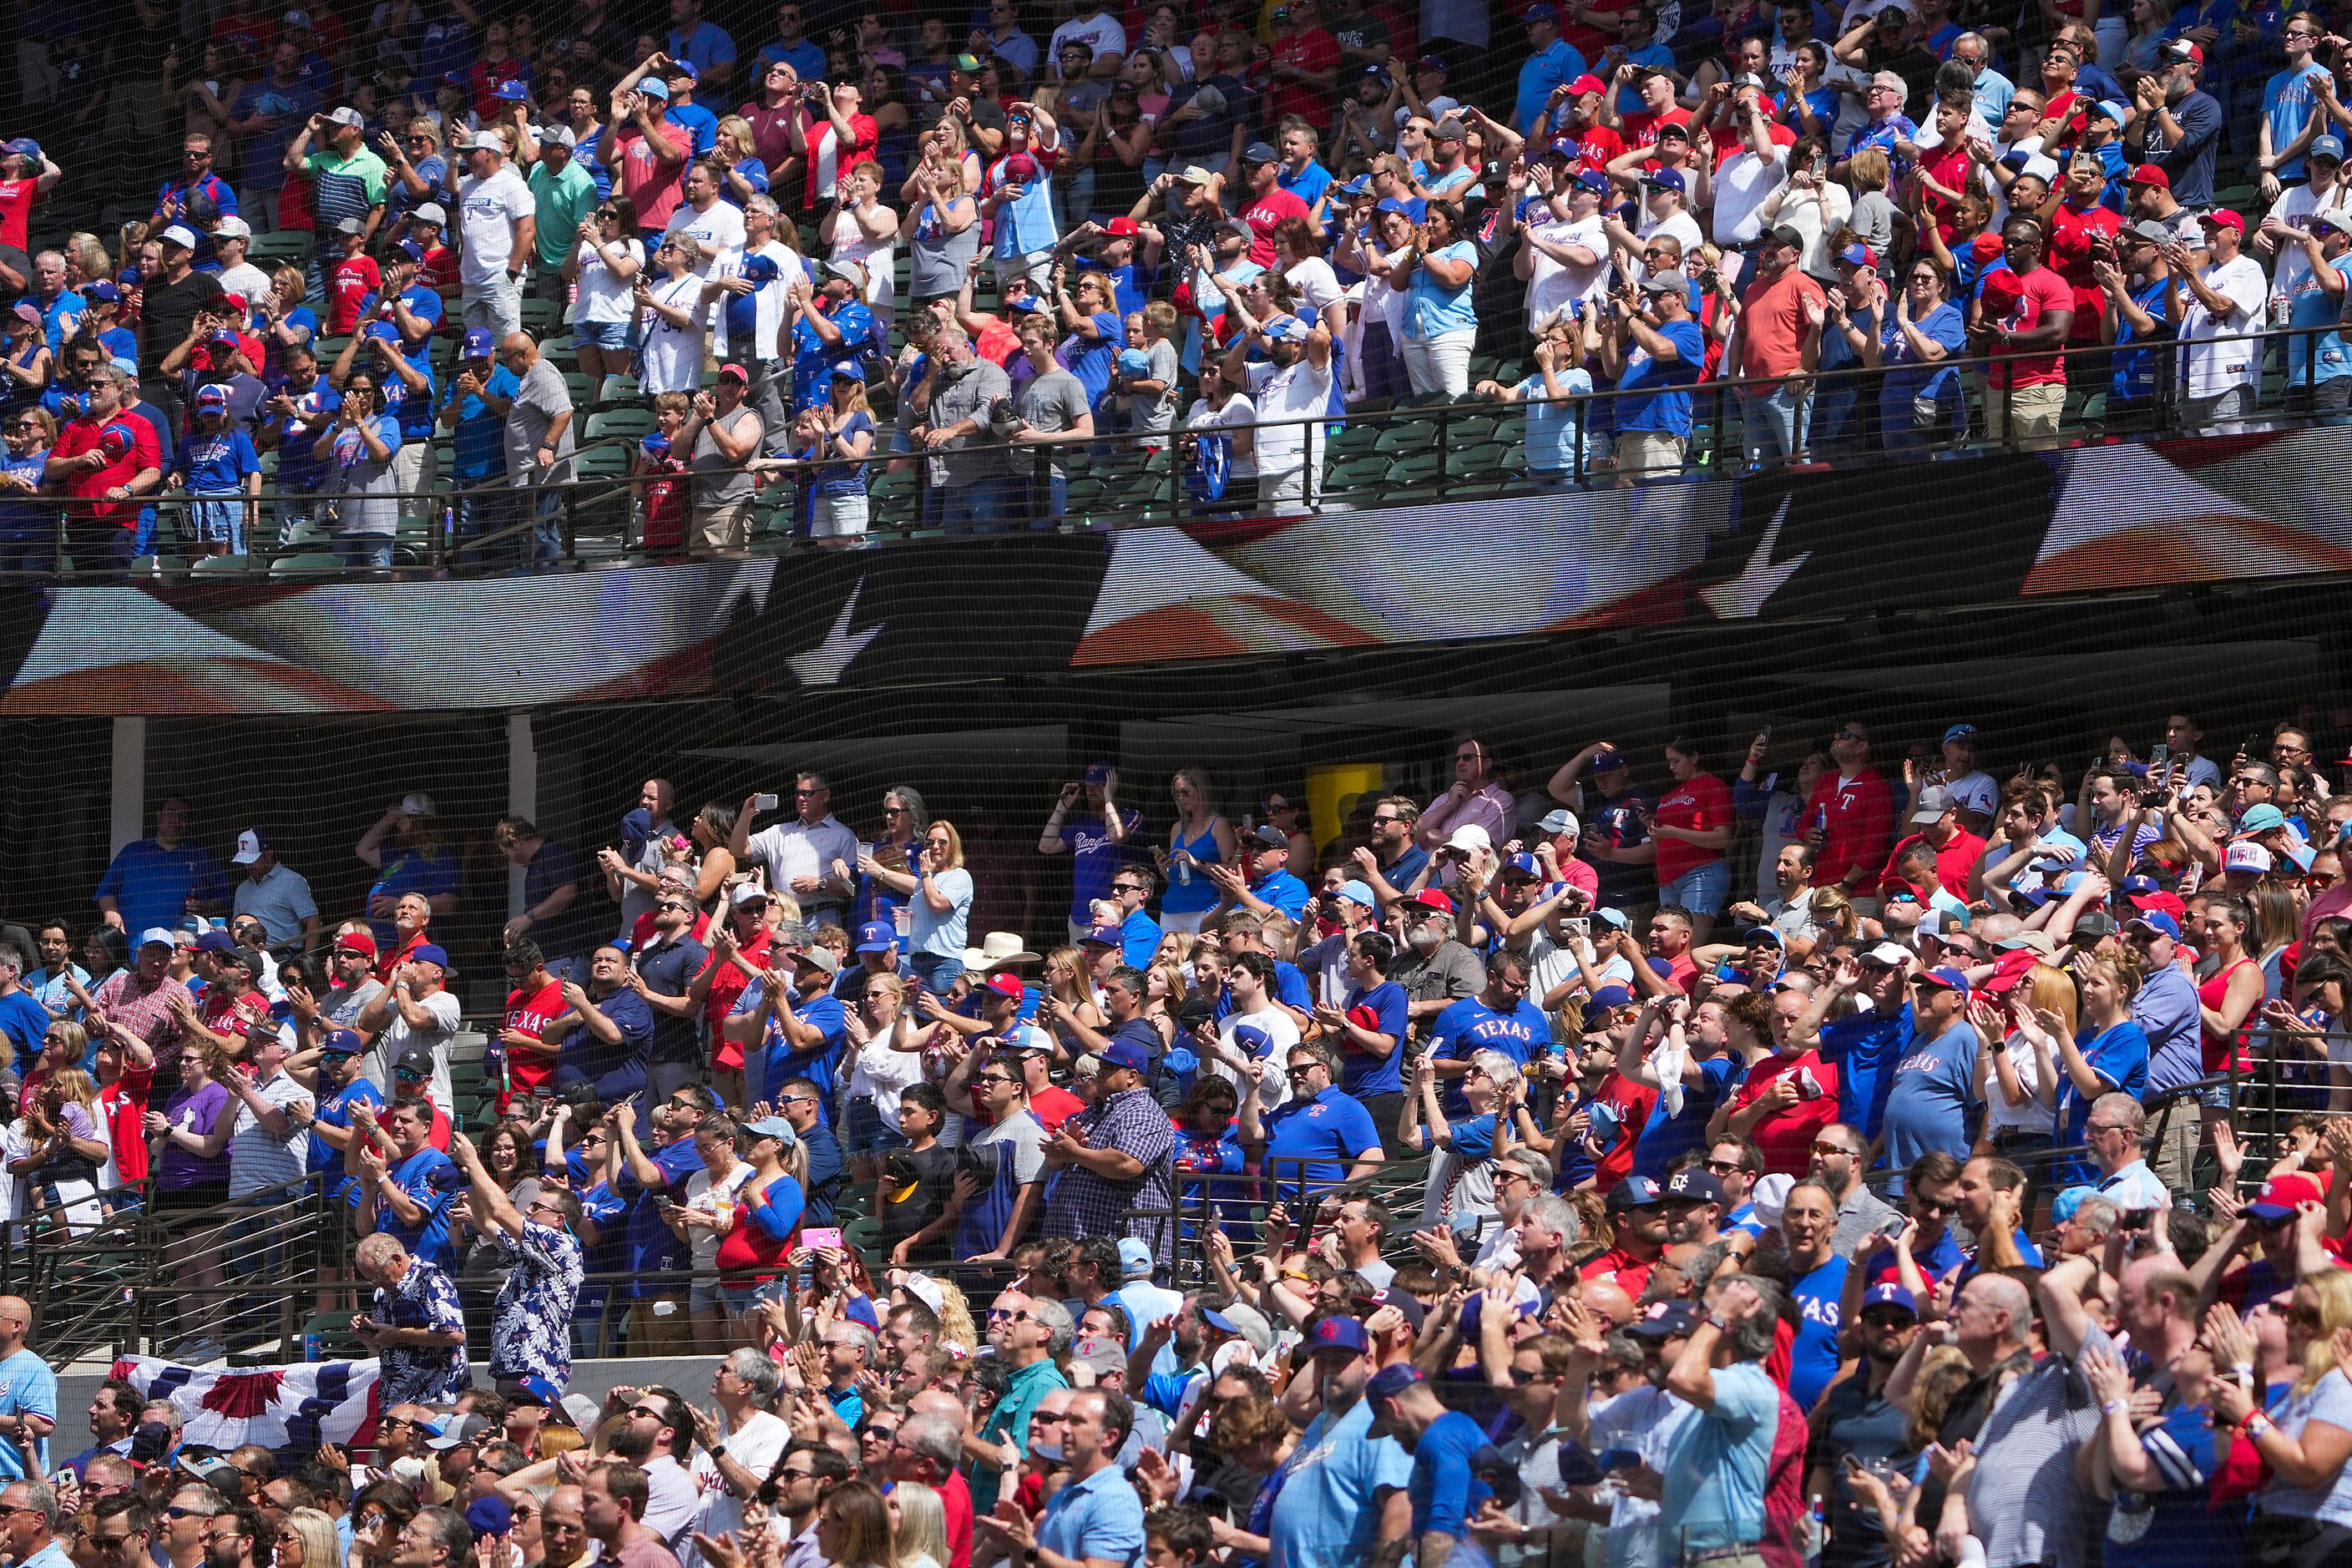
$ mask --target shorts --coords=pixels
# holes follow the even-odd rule
[[[633,351],[639,346],[637,323],[634,321],[581,321],[573,325],[573,342],[577,346],[595,346],[604,350],[621,352]]]
[[[694,1313],[718,1313],[728,1310],[724,1296],[724,1289],[716,1280],[697,1279],[691,1284],[689,1291],[689,1307]]]
[[[877,1154],[907,1146],[907,1140],[893,1128],[885,1125],[872,1098],[862,1096],[850,1100],[843,1131],[843,1142],[845,1153],[852,1156]]]
[[[1727,861],[1717,860],[1690,869],[1661,888],[1659,902],[1678,905],[1692,913],[1712,917],[1719,913],[1729,890],[1730,878]]]

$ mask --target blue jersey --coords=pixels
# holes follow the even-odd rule
[[[1818,1053],[1823,1061],[1838,1068],[1839,1121],[1861,1131],[1866,1139],[1876,1137],[1893,1079],[1892,1067],[1908,1047],[1913,1034],[1913,1014],[1907,1003],[1896,1015],[1862,1013],[1821,1029]]]
[[[1842,1295],[1850,1266],[1845,1258],[1832,1255],[1828,1261],[1791,1282],[1791,1293],[1801,1316],[1792,1346],[1789,1394],[1809,1412],[1837,1370],[1840,1361],[1837,1345],[1841,1328]]]
[[[377,1229],[398,1239],[412,1254],[425,1261],[452,1271],[457,1265],[448,1239],[449,1210],[462,1179],[456,1164],[445,1154],[428,1146],[391,1168],[390,1178],[423,1211],[415,1225],[402,1223],[390,1205],[378,1196]]]
[[[1739,1065],[1727,1054],[1696,1063],[1705,1076],[1703,1084],[1683,1084],[1683,1108],[1680,1115],[1668,1115],[1663,1094],[1653,1102],[1649,1118],[1637,1139],[1632,1173],[1664,1184],[1675,1161],[1690,1150],[1707,1147],[1706,1128],[1712,1114],[1740,1076]]]
[[[1402,1092],[1401,1067],[1403,1041],[1409,1026],[1409,998],[1400,985],[1385,981],[1372,988],[1352,990],[1347,999],[1345,1011],[1353,1016],[1359,1008],[1369,1009],[1374,1019],[1372,1032],[1391,1036],[1396,1045],[1384,1058],[1356,1048],[1344,1038],[1338,1042],[1341,1058],[1341,1078],[1339,1087],[1349,1095],[1363,1098]]]
[[[1381,1138],[1370,1114],[1360,1102],[1334,1086],[1311,1100],[1291,1100],[1265,1115],[1263,1129],[1266,1141],[1262,1161],[1272,1179],[1288,1188],[1302,1181],[1311,1185],[1327,1185],[1344,1180],[1351,1162],[1370,1149],[1380,1148]]]
[[[1551,1051],[1549,1022],[1538,1006],[1524,998],[1509,1012],[1497,1012],[1474,994],[1455,1002],[1437,1016],[1432,1034],[1431,1054],[1438,1058],[1466,1061],[1476,1050],[1493,1049],[1507,1057],[1520,1068]],[[1447,1096],[1448,1108],[1466,1108],[1458,1079],[1450,1081]]]
[[[478,392],[462,392],[453,384],[442,405],[457,400],[460,411],[454,434],[453,476],[463,485],[474,486],[505,473],[504,440],[505,416],[485,400],[485,395],[509,401],[520,392],[520,380],[503,365],[495,366]]]
[[[1409,1487],[1414,1538],[1432,1532],[1461,1540],[1466,1537],[1469,1522],[1494,1493],[1475,1471],[1480,1449],[1492,1449],[1486,1432],[1476,1420],[1458,1411],[1449,1410],[1432,1422],[1412,1447],[1412,1476]]]
[[[243,429],[226,427],[209,434],[200,428],[193,429],[174,459],[173,469],[192,494],[202,496],[227,496],[243,491],[246,479],[259,472],[259,457],[251,438]]]
[[[1922,1153],[1937,1149],[1963,1161],[1969,1157],[1968,1110],[1975,1101],[1974,1069],[1979,1045],[1976,1032],[1964,1022],[1957,1022],[1933,1041],[1914,1041],[1894,1068],[1884,1121],[1885,1160],[1895,1173],[1889,1192],[1901,1192],[1904,1173]]]
[[[677,1238],[662,1218],[661,1201],[682,1203],[687,1182],[693,1173],[704,1168],[692,1137],[677,1139],[651,1154],[663,1180],[658,1186],[640,1184],[625,1162],[614,1191],[628,1201],[624,1268],[637,1276],[629,1282],[628,1292],[634,1299],[665,1294],[661,1272],[690,1267],[691,1247]]]

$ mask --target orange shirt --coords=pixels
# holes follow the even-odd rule
[[[1781,377],[1802,373],[1802,352],[1809,330],[1806,301],[1822,302],[1825,298],[1822,286],[1791,264],[1776,279],[1759,279],[1745,290],[1739,325],[1741,351],[1738,375],[1748,378]]]

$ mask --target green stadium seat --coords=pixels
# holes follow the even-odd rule
[[[313,247],[313,234],[309,230],[278,230],[253,236],[248,246],[248,258],[256,265],[267,268],[275,264],[300,264],[307,261]]]
[[[1391,468],[1388,482],[1390,489],[1402,492],[1421,489],[1440,482],[1444,476],[1444,455],[1437,452],[1420,452],[1402,457]]]
[[[586,429],[587,439],[593,441],[613,437],[622,437],[634,441],[656,429],[656,418],[651,411],[636,407],[602,408],[589,416]]]
[[[199,558],[191,569],[194,575],[207,577],[249,575],[254,570],[252,557],[244,555],[229,555]]]
[[[292,576],[331,574],[342,569],[343,563],[341,555],[325,552],[298,552],[278,556],[270,564],[269,570],[271,576]]]
[[[614,373],[606,375],[597,394],[596,402],[600,406],[635,400],[642,395],[638,379],[634,374]]]
[[[1394,421],[1382,424],[1372,447],[1379,453],[1402,455],[1426,449],[1433,441],[1433,430],[1418,421]]]
[[[563,373],[563,380],[575,409],[591,402],[595,389],[592,386],[589,377],[583,373],[575,370]]]
[[[630,448],[618,445],[605,445],[582,448],[575,457],[575,474],[581,480],[618,479],[626,476],[631,461]]]

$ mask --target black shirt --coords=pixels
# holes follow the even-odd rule
[[[158,375],[161,361],[189,336],[199,310],[226,293],[215,275],[192,270],[176,283],[160,276],[145,283],[142,290],[141,368],[143,378]]]

